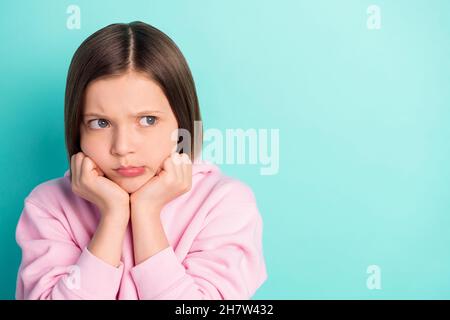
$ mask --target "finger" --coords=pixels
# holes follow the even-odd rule
[[[93,161],[95,171],[96,171],[99,176],[103,176],[105,175],[101,168],[91,159],[92,163]]]
[[[86,177],[88,177],[93,173],[91,172],[96,169],[93,168],[95,167],[94,163],[89,157],[85,156],[83,159],[81,166],[81,174]]]
[[[170,157],[173,163],[177,165],[181,163],[181,158],[179,153],[177,152],[175,152],[171,154]]]
[[[177,175],[175,165],[173,161],[173,157],[171,156],[165,160],[163,165],[163,169],[165,172],[165,176],[175,180],[177,177]]]
[[[104,170],[101,170],[101,168],[97,166],[96,169],[100,176],[104,176],[106,174],[102,171]]]
[[[188,155],[184,153],[181,155],[183,166],[182,164],[183,172],[184,176],[192,170],[192,163]]]
[[[81,174],[82,174],[81,170],[81,166],[84,156],[85,155],[81,152],[80,152],[76,154],[75,159],[75,182],[78,183],[80,182]]]
[[[188,166],[190,165],[190,161],[189,156],[185,153],[181,153],[183,154],[180,154],[181,167],[183,175],[184,178],[188,177]]]
[[[173,153],[172,155],[172,159],[174,166],[177,179],[177,181],[183,181],[183,170],[182,166],[183,164],[181,156],[179,153]]]
[[[182,163],[185,164],[192,164],[192,163],[188,155],[189,154],[183,153],[180,155]]]
[[[184,153],[181,155],[183,164],[182,166],[183,170],[183,174],[185,182],[188,187],[188,189],[190,189],[192,182],[192,164],[188,155]]]

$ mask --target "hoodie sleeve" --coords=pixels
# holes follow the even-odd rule
[[[73,240],[70,233],[62,222],[43,206],[26,199],[24,203],[24,208],[16,229],[16,240],[22,252],[22,258],[17,277],[16,299],[47,299],[51,300],[70,299],[115,299],[118,291],[123,271],[123,263],[117,268],[108,264],[90,253],[86,247],[80,248]]]
[[[218,300],[225,299],[249,299],[267,278],[266,269],[262,249],[262,221],[251,189],[241,182],[229,186],[227,194],[214,206],[206,217],[203,227],[196,237],[190,250],[183,261],[179,261],[172,247],[169,246],[131,269],[131,274],[136,284],[140,299],[163,299],[167,300],[194,299]]]

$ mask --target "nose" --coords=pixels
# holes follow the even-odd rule
[[[122,128],[117,128],[113,133],[112,139],[111,154],[118,156],[122,156],[135,152],[134,141],[134,137],[132,132],[123,126]]]

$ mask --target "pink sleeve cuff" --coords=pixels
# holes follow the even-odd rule
[[[139,296],[142,299],[153,299],[160,295],[170,288],[184,277],[186,273],[184,268],[176,256],[171,246],[169,246],[132,268],[130,272],[137,287]]]
[[[76,265],[79,269],[78,274],[79,285],[73,280],[72,290],[80,290],[80,296],[88,295],[88,299],[115,300],[120,284],[124,267],[121,261],[119,267],[115,267],[105,262],[91,253],[86,246],[80,256]]]

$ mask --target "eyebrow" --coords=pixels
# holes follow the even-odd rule
[[[164,112],[156,110],[143,110],[145,111],[141,111],[133,115],[134,114],[130,114],[129,117],[133,117],[143,115],[145,115],[157,113],[163,114]],[[86,113],[82,116],[87,117],[91,116],[102,117],[107,117],[107,115],[99,113],[91,112],[87,113]]]

